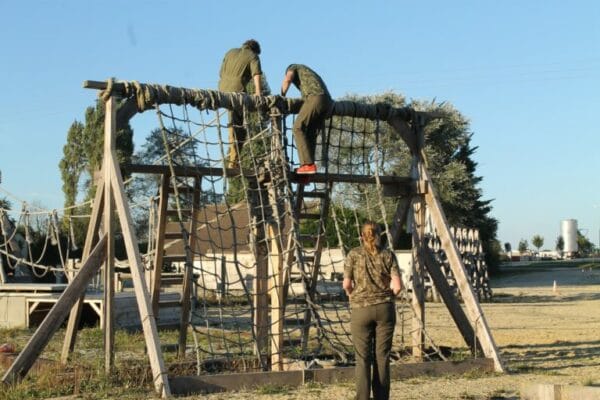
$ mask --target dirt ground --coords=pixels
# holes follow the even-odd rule
[[[467,376],[423,377],[392,382],[391,399],[519,399],[519,391],[522,384],[539,383],[588,385],[600,386],[600,270],[583,270],[576,268],[563,268],[559,267],[541,268],[532,272],[510,272],[492,281],[495,299],[493,303],[481,304],[508,373],[504,374],[492,374],[474,373]],[[290,389],[266,388],[258,391],[205,395],[190,398],[235,400],[242,399],[348,399],[354,396],[353,384],[323,386],[314,385]],[[443,305],[427,303],[427,332],[438,345],[463,346],[462,340]]]

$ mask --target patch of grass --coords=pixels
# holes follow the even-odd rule
[[[535,371],[534,367],[528,364],[522,363],[517,363],[515,364],[510,366],[510,368],[511,372],[520,373],[531,373]]]
[[[487,400],[498,400],[513,399],[517,398],[515,392],[513,391],[508,391],[504,389],[497,389],[491,393],[487,398]]]
[[[268,384],[258,387],[256,391],[260,394],[268,395],[281,394],[287,394],[290,392],[291,388],[289,386],[281,385],[277,385]]]
[[[324,388],[325,387],[323,383],[317,382],[310,382],[303,386],[310,392],[317,393],[322,391]]]

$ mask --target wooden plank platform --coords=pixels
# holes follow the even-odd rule
[[[5,292],[30,292],[34,293],[45,292],[62,292],[67,286],[67,284],[61,284],[39,283],[7,283],[3,284],[0,284],[0,293]]]
[[[5,284],[13,286],[10,291],[0,291],[0,328],[30,328],[40,323],[51,308],[57,301],[66,285],[62,285],[30,284],[19,284],[19,289],[13,284]],[[115,320],[118,328],[130,330],[136,330],[142,328],[134,292],[115,293]],[[180,294],[175,292],[161,293],[161,304],[157,324],[162,327],[174,327],[179,325],[180,309],[179,304]],[[85,303],[88,315],[89,319],[98,319],[100,327],[104,327],[103,314],[103,292],[86,293]],[[29,286],[31,290],[24,290]]]

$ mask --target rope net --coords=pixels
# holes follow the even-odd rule
[[[159,167],[133,171],[129,188],[138,188],[132,199],[137,205],[146,204],[148,252],[142,257],[149,274],[160,269],[162,276],[161,292],[179,290],[168,285],[191,267],[192,307],[189,323],[194,345],[187,355],[195,358],[198,373],[307,368],[330,365],[347,365],[353,362],[349,303],[342,289],[344,258],[348,251],[359,244],[360,225],[368,219],[381,224],[388,243],[395,243],[402,228],[395,218],[410,197],[412,179],[397,175],[398,164],[410,165],[410,160],[397,160],[390,144],[405,141],[388,123],[393,116],[410,113],[384,104],[363,108],[351,102],[336,102],[320,133],[315,158],[320,172],[308,181],[291,172],[298,166],[296,145],[291,128],[298,106],[293,100],[269,96],[248,103],[246,95],[222,97],[219,92],[145,86],[129,82],[125,89],[126,100],[119,117],[129,119],[138,112],[154,110],[156,117],[153,145],[162,150],[153,152],[154,159],[142,161]],[[434,343],[423,326],[416,324],[406,288],[396,302],[397,316],[392,359],[396,364],[412,360],[412,340],[416,335],[424,338],[424,360],[445,360],[447,355]],[[452,231],[462,243],[463,259],[469,259],[471,278],[479,296],[491,296],[477,235]],[[17,230],[28,232],[28,212],[24,209],[19,220],[9,229],[4,214],[0,250],[13,268],[17,260],[37,271],[66,270],[65,262],[58,268],[40,266],[31,252],[19,258],[10,244]],[[411,254],[398,252],[405,287],[410,286]],[[56,213],[45,218],[48,241],[60,235]],[[428,243],[443,266],[446,262],[434,230],[428,231]],[[69,228],[67,249],[75,246],[70,217],[65,215]],[[452,278],[449,268],[445,268],[449,282]]]
[[[400,203],[400,195],[386,196],[386,187],[396,187],[408,194],[410,179],[391,175],[394,160],[386,154],[385,140],[401,140],[385,122],[357,117],[332,117],[326,120],[320,135],[315,157],[320,173],[308,181],[290,172],[298,166],[295,141],[291,129],[294,117],[273,106],[267,115],[242,107],[242,124],[231,127],[229,116],[221,111],[201,111],[186,105],[154,105],[165,151],[159,162],[169,170],[168,188],[159,193],[169,193],[164,247],[151,246],[149,255],[164,252],[162,270],[182,273],[187,266],[193,268],[193,304],[190,321],[198,373],[212,372],[269,370],[276,361],[282,369],[308,368],[318,365],[347,365],[353,362],[349,304],[341,285],[345,254],[359,243],[359,228],[366,219],[380,223],[391,241],[391,219]],[[411,360],[411,338],[418,329],[425,339],[425,359],[444,360],[444,355],[428,336],[424,328],[413,326],[413,313],[406,291],[397,302],[397,325],[393,345],[394,363]],[[159,226],[159,200],[152,205],[150,226]],[[403,259],[405,283],[410,273],[408,263]],[[246,135],[246,141],[235,140],[232,131]],[[158,243],[157,237],[150,237],[150,243]],[[260,313],[267,316],[261,322]]]

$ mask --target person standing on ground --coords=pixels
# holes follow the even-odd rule
[[[348,254],[345,261],[343,287],[350,299],[351,311],[351,333],[355,349],[356,365],[355,371],[357,400],[368,400],[372,389],[373,398],[379,400],[388,400],[390,389],[390,355],[396,318],[395,303],[395,296],[399,294],[402,288],[402,282],[399,268],[394,252],[381,248],[381,231],[379,225],[369,221],[361,226],[361,239],[362,245],[351,250]]]
[[[222,62],[220,72],[219,91],[226,92],[246,92],[246,86],[252,80],[254,84],[255,92],[257,96],[261,95],[262,89],[262,73],[260,59],[259,57],[261,50],[259,43],[253,39],[249,39],[239,48],[233,48],[226,53]],[[228,152],[228,160],[230,169],[235,167],[239,161],[239,154],[247,138],[247,132],[244,126],[244,116],[242,110],[229,111],[229,140],[230,146]]]
[[[316,174],[317,168],[314,160],[318,130],[322,128],[325,119],[328,115],[333,104],[330,94],[322,78],[314,71],[305,65],[299,64],[291,64],[286,70],[281,89],[281,95],[285,96],[292,82],[301,93],[301,96],[304,101],[296,118],[293,128],[294,137],[297,145],[299,160],[301,165],[295,172],[299,174]]]

